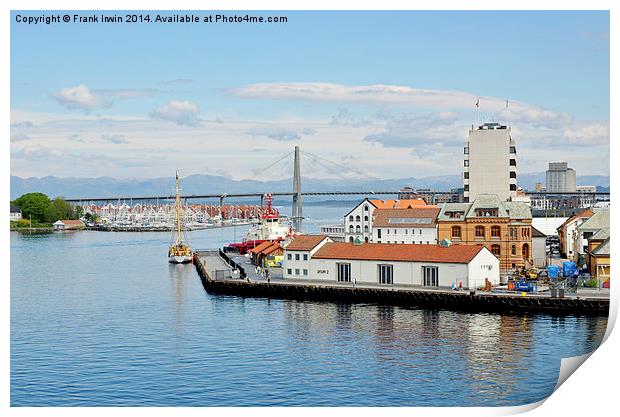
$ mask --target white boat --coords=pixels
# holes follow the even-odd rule
[[[179,177],[177,171],[176,176],[176,240],[175,244],[171,245],[168,252],[168,259],[170,263],[188,263],[193,261],[193,253],[188,243],[184,243],[182,239],[182,233],[186,242],[185,229],[182,230],[181,208],[179,190]]]

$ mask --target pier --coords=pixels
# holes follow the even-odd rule
[[[349,303],[369,303],[431,309],[442,309],[475,312],[510,313],[532,312],[569,315],[573,314],[599,316],[607,316],[609,312],[609,298],[597,297],[554,297],[544,294],[523,295],[519,293],[499,293],[475,291],[457,291],[439,289],[411,288],[373,285],[353,286],[349,284],[283,280],[275,275],[269,282],[264,278],[252,276],[253,271],[246,271],[242,262],[220,251],[202,251],[195,254],[194,263],[204,288],[208,293],[237,296]]]

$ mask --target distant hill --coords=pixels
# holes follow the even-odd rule
[[[27,192],[42,192],[51,197],[80,198],[168,195],[174,192],[174,178],[166,177],[147,179],[117,179],[109,177],[87,178],[63,178],[51,176],[23,178],[11,175],[11,200]],[[418,178],[413,177],[396,179],[369,180],[318,179],[302,178],[302,190],[307,191],[341,191],[345,190],[396,191],[405,186],[416,188],[427,188],[440,191],[462,186],[460,175],[447,175]],[[292,178],[274,181],[234,180],[224,176],[204,175],[192,175],[182,178],[182,194],[191,194],[266,192],[283,192],[292,190]],[[518,178],[519,186],[533,191],[536,182],[544,182],[544,173],[519,174]],[[609,188],[609,176],[584,176],[577,179],[578,185],[595,185],[602,188]]]

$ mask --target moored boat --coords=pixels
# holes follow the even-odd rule
[[[188,243],[183,243],[182,234],[186,242],[185,230],[182,231],[182,226],[180,198],[179,177],[177,171],[176,176],[176,229],[176,240],[175,244],[171,245],[168,252],[168,259],[170,263],[188,263],[193,261],[193,253]]]

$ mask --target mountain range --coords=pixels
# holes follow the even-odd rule
[[[42,192],[51,197],[79,198],[124,197],[171,195],[174,191],[174,178],[169,176],[150,179],[118,179],[110,177],[86,178],[69,177],[65,178],[52,176],[23,178],[11,175],[10,194],[12,200],[27,192]],[[446,175],[416,178],[412,177],[393,179],[379,179],[375,180],[361,179],[328,179],[302,178],[302,189],[307,192],[318,191],[395,191],[407,186],[414,188],[427,188],[439,191],[448,190],[462,186],[460,175]],[[292,178],[272,181],[246,180],[236,180],[223,176],[197,174],[181,178],[182,194],[187,195],[195,194],[263,192],[286,192],[292,190]],[[599,192],[609,191],[610,176],[593,175],[577,177],[577,185],[596,185]],[[518,175],[519,186],[527,190],[533,190],[537,182],[545,183],[545,172]]]

